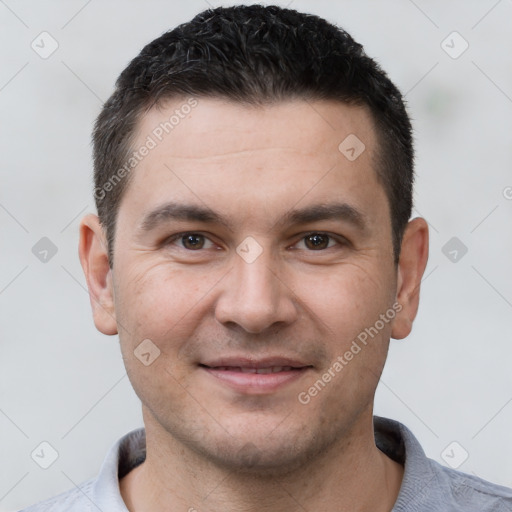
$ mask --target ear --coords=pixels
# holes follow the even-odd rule
[[[425,220],[421,218],[415,218],[408,223],[403,236],[398,266],[397,289],[396,301],[403,307],[397,314],[393,322],[391,337],[395,339],[402,339],[409,335],[412,329],[412,325],[418,311],[421,280],[427,264],[429,243],[428,226]]]
[[[115,312],[111,269],[109,265],[106,238],[102,227],[96,215],[90,214],[81,219],[80,228],[79,257],[86,278],[95,325],[100,332],[107,335],[114,335],[118,333]]]

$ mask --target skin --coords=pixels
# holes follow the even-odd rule
[[[81,223],[80,257],[88,283],[96,328],[108,335],[118,334],[127,373],[142,403],[147,439],[147,461],[120,480],[121,493],[130,511],[310,511],[390,511],[397,497],[404,468],[384,455],[375,445],[372,419],[374,394],[387,354],[390,337],[400,339],[408,336],[418,309],[420,283],[428,259],[428,226],[422,218],[411,219],[404,234],[399,265],[394,265],[388,200],[373,167],[378,160],[376,134],[367,109],[330,101],[291,101],[257,108],[215,99],[198,98],[198,106],[137,165],[121,203],[117,222],[113,269],[108,265],[105,235],[95,214],[86,216]],[[254,361],[271,355],[292,358],[310,366],[296,378],[275,390],[233,389],[198,364],[233,355]],[[402,308],[307,405],[298,400],[299,393],[306,391],[347,351],[358,334],[374,324],[394,303]],[[151,210],[170,201],[201,206],[223,215],[232,224],[229,228],[214,222],[164,220],[151,230],[142,230],[143,219]],[[278,222],[293,209],[341,201],[358,209],[365,221],[364,230],[342,217],[296,224]],[[140,121],[135,147],[140,147],[158,123],[168,118],[182,102],[175,100],[147,113]],[[350,162],[337,148],[349,134],[354,134],[366,145],[362,155]],[[150,366],[142,364],[133,351],[147,338],[162,351]],[[250,235],[263,251],[249,264],[236,249]],[[198,233],[194,247],[170,236],[186,232]],[[318,249],[305,235],[312,232],[325,234]]]

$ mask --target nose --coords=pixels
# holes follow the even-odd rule
[[[249,333],[260,333],[273,326],[291,324],[298,316],[292,285],[284,274],[279,274],[279,266],[273,261],[269,250],[264,250],[255,260],[251,262],[236,254],[234,258],[234,267],[222,282],[222,287],[216,305],[215,314],[218,321],[228,327],[238,326]]]

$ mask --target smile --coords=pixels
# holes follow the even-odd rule
[[[199,368],[204,371],[218,383],[239,393],[254,395],[261,394],[271,394],[276,392],[300,378],[313,367],[299,362],[286,360],[272,362],[270,361],[260,361],[258,362],[246,360],[229,362],[219,361],[221,363],[200,364]]]
[[[215,370],[239,372],[243,373],[264,374],[284,372],[293,370],[297,370],[300,368],[294,368],[290,366],[278,366],[258,368],[240,367],[221,366],[214,368]]]

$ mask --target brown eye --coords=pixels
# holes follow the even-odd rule
[[[168,237],[161,242],[161,247],[167,251],[174,252],[182,256],[187,255],[192,258],[192,252],[197,253],[196,257],[204,257],[208,253],[211,257],[211,252],[220,249],[207,235],[196,232],[181,232]]]
[[[195,234],[187,234],[180,237],[184,248],[192,250],[202,249],[205,244],[205,238],[203,235]]]
[[[330,237],[327,235],[318,233],[314,233],[304,237],[305,244],[308,249],[317,250],[326,249],[329,245]]]

